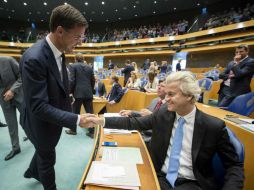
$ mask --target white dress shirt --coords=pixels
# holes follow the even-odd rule
[[[183,132],[183,136],[182,147],[180,154],[180,164],[178,173],[178,177],[194,180],[195,180],[195,177],[193,172],[192,159],[192,151],[191,153],[192,147],[192,141],[194,128],[195,116],[196,112],[196,108],[194,105],[194,109],[188,114],[182,117],[185,119],[185,120]],[[174,136],[176,127],[178,126],[178,120],[181,116],[176,113],[176,117],[174,123],[170,140],[169,149],[168,147],[167,155],[161,170],[163,173],[167,174],[168,169],[169,165],[169,160],[171,148],[173,141]]]
[[[57,65],[57,67],[58,67],[61,78],[62,81],[62,57],[61,58],[62,52],[58,50],[54,44],[52,42],[49,37],[49,35],[47,35],[46,38],[46,40],[52,51],[54,55]],[[79,125],[80,121],[80,115],[78,115],[78,118],[76,124]]]

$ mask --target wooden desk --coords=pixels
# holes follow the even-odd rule
[[[103,109],[101,108],[105,107],[108,101],[104,99],[93,99],[93,106],[94,114],[97,114]],[[85,111],[83,106],[82,104],[80,112],[81,114],[85,113]]]
[[[129,135],[112,135],[113,138],[107,138],[107,135],[103,135],[103,131],[100,127],[100,133],[97,134],[100,138],[97,137],[96,139],[99,143],[99,147],[94,147],[97,149],[95,154],[91,156],[95,156],[95,160],[101,160],[100,155],[99,155],[101,147],[101,143],[104,141],[113,141],[118,142],[119,147],[135,147],[140,148],[140,149],[144,164],[138,164],[137,167],[141,183],[141,187],[140,190],[160,190],[159,184],[153,164],[149,155],[148,151],[140,134],[141,133],[136,133]],[[93,160],[94,159],[90,159],[90,161],[78,187],[77,190],[84,190],[82,189],[89,190],[114,190],[114,188],[99,187],[99,186],[92,185],[88,185],[84,188],[84,181],[86,177],[90,167]]]
[[[254,147],[254,133],[247,130],[234,123],[224,119],[226,116],[228,114],[241,117],[242,118],[247,118],[247,117],[224,110],[218,108],[205,105],[204,104],[196,103],[197,107],[204,112],[208,114],[221,119],[225,121],[226,125],[234,132],[243,144],[244,145],[245,153],[244,171],[245,177],[244,190],[253,190],[254,188],[254,181],[253,183],[254,175],[254,161],[253,163],[254,155],[254,151],[253,153]]]

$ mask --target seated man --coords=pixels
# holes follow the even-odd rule
[[[124,93],[123,93],[121,85],[118,83],[119,79],[117,76],[112,76],[110,79],[110,83],[112,86],[112,87],[107,97],[107,99],[109,102],[109,104],[114,104],[120,102],[121,99]]]
[[[100,81],[99,80],[97,75],[95,75],[95,81],[94,90],[94,94],[99,97],[106,97],[106,89],[104,83]]]
[[[233,146],[230,141],[228,133],[224,121],[206,114],[196,108],[195,103],[198,98],[201,91],[196,80],[190,72],[184,72],[176,72],[168,76],[166,80],[166,100],[167,104],[163,105],[159,110],[145,117],[137,117],[131,118],[127,117],[99,118],[87,118],[92,123],[101,125],[107,128],[127,129],[129,130],[138,129],[139,131],[153,129],[151,144],[151,156],[160,184],[162,190],[174,189],[181,190],[216,190],[218,189],[214,176],[212,162],[213,158],[217,152],[221,159],[225,168],[224,190],[239,190],[243,189],[244,176],[243,167],[243,163],[239,161],[238,156]]]
[[[165,79],[159,81],[159,84],[157,92],[158,97],[152,100],[151,104],[145,109],[141,109],[140,111],[124,110],[120,111],[120,115],[125,116],[137,117],[146,116],[151,114],[156,111],[166,102],[165,99],[165,94],[166,96],[165,89]],[[142,131],[142,136],[147,146],[150,143],[152,134],[152,130],[148,130],[146,131]],[[149,145],[148,147],[150,147]]]

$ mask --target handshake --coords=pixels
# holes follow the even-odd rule
[[[82,128],[91,128],[96,126],[97,125],[102,125],[103,127],[104,123],[104,118],[101,118],[93,114],[87,113],[85,114],[81,114],[80,117],[80,121],[79,126]]]

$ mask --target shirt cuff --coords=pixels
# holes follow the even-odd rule
[[[77,120],[76,125],[79,126],[80,124],[80,116],[79,114]]]

